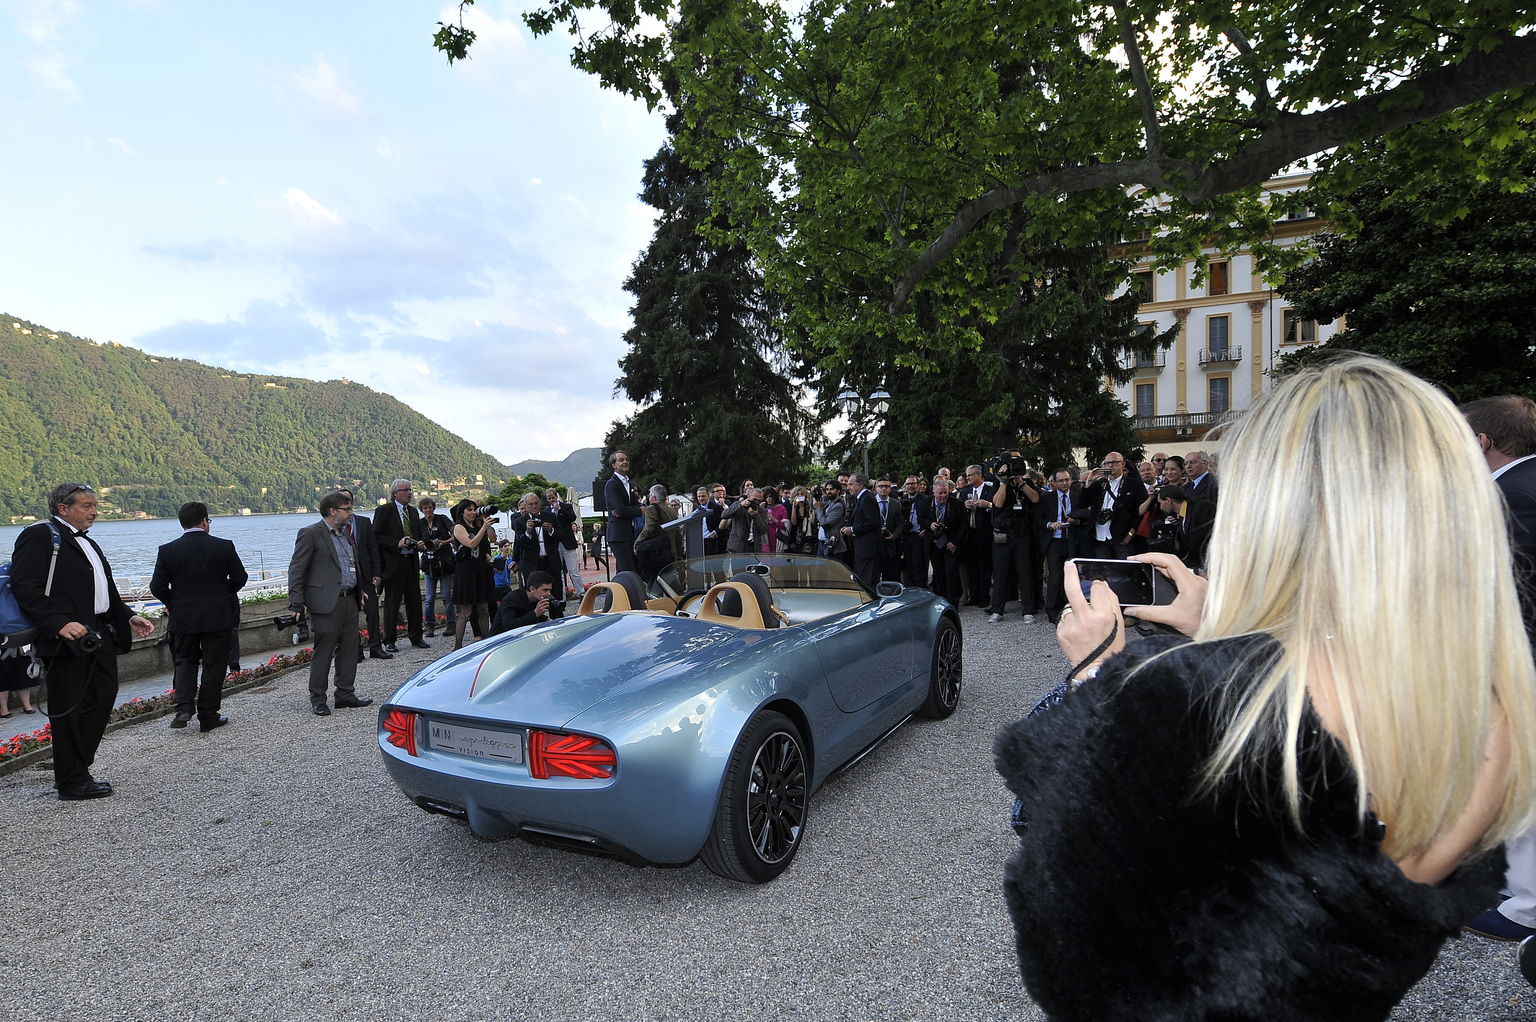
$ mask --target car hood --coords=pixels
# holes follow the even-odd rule
[[[422,712],[558,728],[601,701],[641,686],[656,686],[699,672],[701,690],[709,686],[707,670],[720,662],[773,642],[780,633],[747,630],[658,614],[628,613],[580,617],[534,626],[486,643],[483,653],[471,647],[422,671],[392,696],[391,703]]]

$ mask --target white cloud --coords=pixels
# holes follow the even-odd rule
[[[283,194],[288,202],[290,210],[300,222],[311,224],[327,224],[335,226],[344,226],[344,221],[338,212],[330,209],[297,188],[290,188]]]
[[[129,145],[121,139],[116,137],[108,137],[106,141],[118,147],[126,154],[132,155],[133,151]]]
[[[539,178],[536,177],[529,179],[528,184],[531,186],[542,186],[543,182]]]
[[[14,0],[6,5],[19,33],[36,44],[36,50],[22,59],[21,63],[44,88],[60,93],[71,99],[79,98],[80,91],[66,71],[76,60],[65,53],[58,44],[63,27],[77,16],[82,7],[78,0]]]
[[[313,68],[296,71],[293,77],[299,87],[322,107],[331,112],[349,115],[358,115],[361,105],[359,99],[345,87],[336,68],[321,54]]]

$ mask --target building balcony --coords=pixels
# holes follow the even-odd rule
[[[1223,412],[1190,413],[1152,416],[1137,416],[1134,421],[1135,428],[1145,440],[1152,441],[1201,436],[1214,427],[1238,420],[1246,414],[1246,410],[1231,410]]]
[[[1150,358],[1133,355],[1124,356],[1121,361],[1121,368],[1127,371],[1151,371],[1163,368],[1167,363],[1167,350],[1160,350]]]
[[[1242,362],[1242,346],[1229,346],[1224,348],[1212,349],[1200,349],[1198,353],[1198,362],[1202,365]]]

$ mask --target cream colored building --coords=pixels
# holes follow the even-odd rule
[[[1135,272],[1132,285],[1145,295],[1138,317],[1161,332],[1175,325],[1179,327],[1174,344],[1150,359],[1131,359],[1126,366],[1135,370],[1133,380],[1114,388],[1135,416],[1138,433],[1147,444],[1171,444],[1199,438],[1213,425],[1246,411],[1270,381],[1264,374],[1286,353],[1327,339],[1341,328],[1341,323],[1304,322],[1292,314],[1288,302],[1266,286],[1256,272],[1253,257],[1246,252],[1218,256],[1212,248],[1209,274],[1200,288],[1192,285],[1195,263],[1186,261],[1173,270],[1155,271],[1149,256]],[[1317,232],[1324,221],[1306,214],[1277,223],[1274,238],[1279,245],[1292,244]],[[1289,192],[1306,184],[1308,174],[1273,179],[1264,186],[1271,192]]]

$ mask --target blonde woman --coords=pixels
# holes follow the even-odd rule
[[[997,765],[1015,793],[1019,849],[1008,865],[1005,885],[1026,986],[1052,1019],[1382,1019],[1429,967],[1444,940],[1495,901],[1505,862],[1500,843],[1536,826],[1536,678],[1516,596],[1502,504],[1466,423],[1443,394],[1387,362],[1354,356],[1290,378],[1252,410],[1228,448],[1221,503],[1208,553],[1209,585],[1166,555],[1143,555],[1180,588],[1173,607],[1137,609],[1141,618],[1172,625],[1193,638],[1136,639],[1127,648],[1122,610],[1103,582],[1085,600],[1074,566],[1065,571],[1070,608],[1057,635],[1081,685],[1002,733],[995,746]]]

